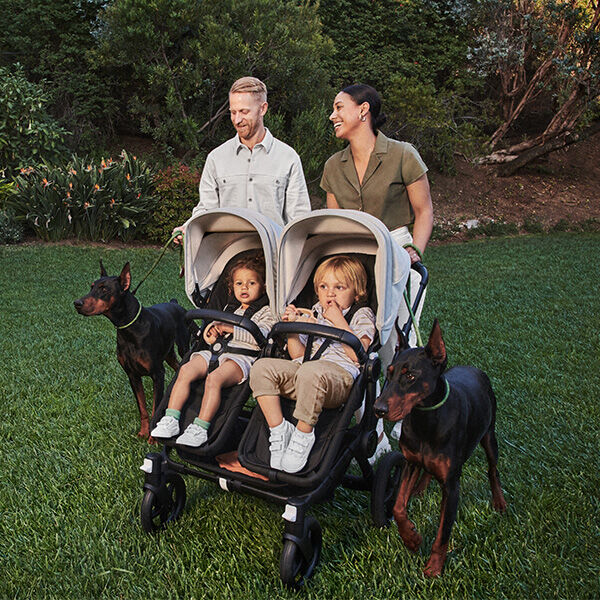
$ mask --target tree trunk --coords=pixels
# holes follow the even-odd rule
[[[589,127],[581,132],[569,132],[563,133],[524,151],[514,158],[509,155],[496,153],[497,156],[493,162],[499,163],[498,171],[498,175],[502,177],[513,175],[519,169],[540,157],[567,146],[585,139],[600,132],[600,121],[594,123]],[[490,159],[495,155],[490,155]]]

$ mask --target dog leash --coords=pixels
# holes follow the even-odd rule
[[[135,288],[132,293],[135,295],[141,285],[148,277],[152,272],[158,264],[166,252],[167,249],[171,243],[176,237],[185,235],[183,233],[177,232],[171,236],[164,246],[163,245],[162,251],[152,266],[146,274],[140,281]],[[183,274],[183,244],[180,244],[179,260],[180,264],[180,278]]]
[[[408,295],[406,288],[403,293],[407,308],[410,316],[412,320],[412,325],[415,331],[416,336],[417,340],[417,344],[419,347],[423,345],[422,340],[417,322],[410,303],[410,299]],[[412,248],[418,255],[422,263],[423,259],[423,253],[417,246],[412,243],[408,243],[403,245],[404,249],[408,248]],[[407,285],[410,286],[410,270],[409,272],[409,276],[407,281]]]

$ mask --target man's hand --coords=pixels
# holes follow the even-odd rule
[[[179,245],[183,243],[183,237],[185,234],[185,225],[181,225],[183,226],[175,227],[173,230],[171,235],[180,234],[174,238],[173,242],[175,245]]]

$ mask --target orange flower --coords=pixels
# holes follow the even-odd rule
[[[70,181],[69,185],[69,189],[73,189],[73,185]]]
[[[115,199],[113,198],[111,198],[110,204],[112,207],[115,203]]]
[[[67,198],[71,198],[71,196],[70,192],[67,192]]]
[[[44,178],[43,177],[42,182],[44,185],[44,187],[48,187],[49,184],[50,186],[50,184],[46,178]]]
[[[99,191],[100,189],[100,187],[97,183],[94,187],[94,191]]]
[[[89,202],[85,202],[84,204],[84,208],[87,209],[90,207],[90,203]]]
[[[129,173],[127,173],[126,176],[127,181],[130,181],[131,177]]]
[[[69,171],[69,173],[73,175],[77,175],[77,171],[72,168]]]
[[[139,199],[141,197],[141,193],[138,193],[137,198]]]

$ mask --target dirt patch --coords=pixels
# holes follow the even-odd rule
[[[433,205],[436,225],[442,227],[475,219],[485,221],[493,220],[516,224],[520,227],[527,223],[532,225],[537,223],[545,229],[551,228],[558,223],[578,224],[600,219],[600,134],[563,150],[555,152],[535,164],[508,178],[497,177],[494,167],[474,165],[462,159],[458,159],[456,176],[449,176],[434,172],[430,173]]]

